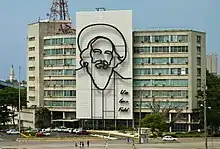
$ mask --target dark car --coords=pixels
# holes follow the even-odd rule
[[[89,135],[89,132],[85,131],[87,130],[83,130],[76,133],[78,135]]]

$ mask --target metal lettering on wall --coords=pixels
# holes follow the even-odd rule
[[[118,111],[123,112],[128,112],[129,110],[129,108],[127,107],[123,107],[128,105],[127,104],[130,102],[127,100],[126,99],[126,95],[130,94],[129,93],[129,92],[125,90],[121,90],[120,93],[120,94],[124,97],[119,100],[119,104],[124,105],[122,106],[118,109]]]

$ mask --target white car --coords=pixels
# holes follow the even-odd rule
[[[7,130],[6,134],[11,135],[15,135],[19,134],[19,131],[15,130],[16,129],[12,129],[8,131]]]
[[[46,136],[50,136],[51,134],[48,132],[44,132],[42,133]]]
[[[165,136],[161,139],[164,141],[177,141],[177,138],[175,138],[171,136]]]

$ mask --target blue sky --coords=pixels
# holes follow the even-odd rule
[[[207,33],[207,53],[216,53],[220,56],[220,52],[218,44],[219,40],[218,35],[220,35],[220,29],[219,31],[220,23],[219,11],[220,5],[220,0],[69,0],[69,11],[73,20],[73,24],[75,25],[75,12],[80,11],[88,11],[95,10],[96,7],[104,7],[110,10],[125,9],[133,10],[133,28],[136,29],[159,28],[186,28],[204,31]],[[14,64],[16,74],[18,74],[18,67],[20,64],[22,68],[21,75],[21,79],[26,79],[26,46],[27,24],[36,21],[39,17],[46,18],[46,15],[49,11],[53,0],[2,0],[0,6],[0,15],[1,21],[0,26],[1,30],[0,37],[0,48],[1,52],[0,57],[0,79],[8,79],[9,71],[12,64]]]

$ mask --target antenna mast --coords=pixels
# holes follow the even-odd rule
[[[68,0],[53,0],[52,2],[52,6],[50,10],[49,19],[51,21],[59,21],[63,22],[61,23],[59,31],[63,34],[73,33],[74,31],[70,29],[72,29],[71,24],[72,26],[71,22],[72,24],[70,17],[68,9]]]
[[[52,6],[50,11],[49,20],[71,20],[70,17],[68,9],[68,0],[53,0],[52,2]]]

